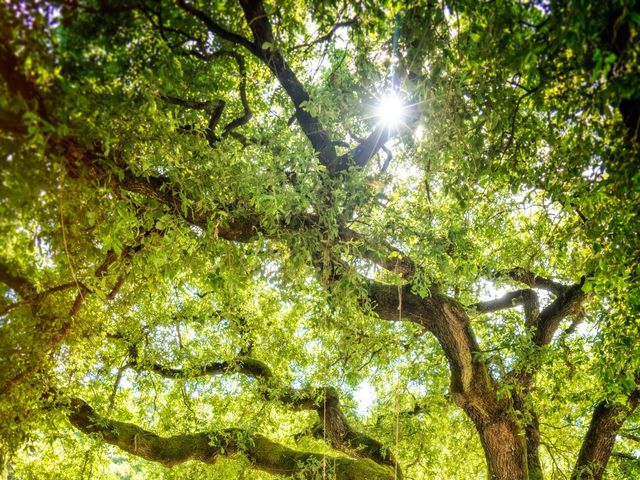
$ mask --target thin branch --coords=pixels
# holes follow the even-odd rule
[[[416,272],[416,266],[412,259],[399,249],[387,242],[381,240],[375,242],[364,235],[346,227],[340,228],[340,237],[342,241],[357,243],[362,257],[367,259],[391,272],[401,275],[406,280],[410,280]]]
[[[241,80],[239,86],[241,103],[243,108],[243,114],[233,120],[224,127],[223,137],[230,136],[234,130],[250,121],[252,117],[251,110],[248,103],[246,90],[247,86],[247,81],[245,64],[244,59],[241,55],[235,52],[226,52],[224,53],[234,58],[238,66]]]
[[[619,452],[613,452],[611,455],[614,457],[622,459],[636,462],[640,462],[640,457],[634,455],[629,453]]]
[[[246,38],[242,36],[227,30],[217,23],[208,15],[205,12],[182,0],[177,0],[177,3],[180,8],[191,15],[199,19],[207,28],[211,32],[220,38],[235,44],[240,45],[248,49],[252,53],[259,56],[259,54],[254,44]]]
[[[189,54],[196,51],[193,50],[179,50],[186,42],[194,42],[202,51],[203,49],[204,41],[182,30],[165,26],[162,20],[161,10],[157,12],[144,5],[138,9],[142,12],[142,13],[149,21],[153,27],[157,29],[164,42],[168,45],[170,49],[179,54]],[[175,45],[167,37],[166,33],[172,33],[184,38]],[[153,15],[157,16],[157,22],[154,20]]]
[[[628,433],[629,432],[620,432],[619,435],[624,438],[637,442],[640,442],[640,436]]]
[[[390,164],[393,159],[393,157],[391,151],[384,145],[382,145],[381,148],[385,153],[386,157],[381,169],[381,173],[385,173],[390,165]]]
[[[48,314],[36,314],[37,322],[34,328],[39,338],[39,344],[33,346],[34,352],[28,364],[21,370],[6,381],[0,388],[0,394],[8,394],[18,385],[40,367],[43,360],[66,338],[74,324],[75,319],[86,299],[94,291],[83,283],[72,282],[73,287],[78,287],[78,292],[70,309],[63,318],[56,318]],[[108,252],[104,260],[94,271],[94,277],[99,280],[105,277],[114,263],[118,260],[128,259],[142,248],[142,242],[137,245],[124,247],[119,256],[112,249]],[[122,285],[123,280],[120,276],[107,296],[113,298]],[[139,237],[143,238],[155,230],[149,230]],[[64,284],[59,287],[66,287],[70,284]]]
[[[350,19],[343,21],[338,22],[331,28],[329,32],[310,42],[294,46],[289,50],[294,51],[303,48],[307,51],[313,46],[330,40],[337,30],[344,27],[351,26],[355,25],[359,23],[358,16]]]
[[[240,99],[244,113],[230,122],[224,127],[222,138],[231,137],[239,140],[245,145],[246,139],[242,136],[233,135],[234,130],[250,121],[252,117],[251,109],[248,102],[246,88],[247,88],[246,69],[244,59],[241,55],[236,52],[225,50],[220,50],[207,56],[206,59],[209,60],[225,55],[233,58],[237,64],[241,80],[239,85]],[[219,122],[226,104],[223,100],[207,101],[201,101],[189,100],[166,95],[160,97],[165,101],[169,103],[191,109],[202,110],[208,113],[210,117],[206,132],[206,138],[212,147],[221,139],[216,135],[215,130]]]

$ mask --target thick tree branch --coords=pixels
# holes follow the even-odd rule
[[[563,289],[558,295],[558,297],[540,313],[533,341],[538,346],[549,345],[562,320],[569,315],[579,313],[583,302],[586,296],[582,289],[583,284],[579,283]]]
[[[310,100],[310,96],[302,84],[288,65],[276,43],[270,23],[261,0],[239,0],[248,24],[253,34],[254,40],[251,51],[257,55],[274,74],[292,101],[295,108],[295,115],[302,129],[318,155],[320,161],[327,169],[329,173],[333,175],[337,174],[340,170],[334,144],[318,119],[305,110],[305,106]]]
[[[252,468],[273,474],[311,478],[324,468],[338,479],[345,480],[359,480],[365,478],[375,480],[391,480],[393,475],[392,469],[383,467],[367,459],[356,459],[326,456],[319,454],[296,451],[270,440],[264,436],[235,429],[161,437],[130,423],[121,422],[102,417],[86,402],[75,397],[68,402],[70,424],[86,434],[93,435],[131,454],[169,467],[191,460],[212,464],[221,456],[232,456],[242,453],[252,461]]]
[[[334,448],[355,456],[368,458],[378,463],[395,467],[395,458],[380,442],[353,429],[341,409],[337,390],[330,387],[314,388],[310,387],[299,389],[284,385],[276,378],[268,365],[261,361],[248,356],[240,356],[231,361],[224,361],[209,363],[193,369],[184,369],[168,367],[155,362],[149,364],[139,361],[137,346],[133,345],[129,349],[131,362],[127,365],[139,371],[149,370],[165,378],[175,379],[196,378],[204,376],[214,376],[235,373],[240,373],[260,380],[262,384],[261,393],[266,400],[277,400],[296,410],[312,410],[317,412],[324,430],[324,437]]]
[[[389,127],[383,124],[378,124],[373,130],[366,139],[362,141],[351,151],[339,157],[338,162],[341,169],[346,169],[352,165],[363,167],[367,165],[369,161],[384,145],[390,138],[391,131]]]
[[[28,131],[26,126],[24,123],[22,116],[14,111],[1,109],[0,112],[0,131],[12,134],[25,135]]]
[[[273,374],[270,369],[265,363],[251,357],[245,356],[236,357],[233,361],[224,361],[209,363],[194,369],[185,369],[168,367],[158,363],[153,363],[149,364],[139,361],[137,348],[133,345],[129,350],[130,356],[132,361],[131,366],[137,370],[149,370],[165,378],[176,379],[196,378],[202,376],[214,376],[232,373],[241,373],[253,377],[262,379],[267,381],[273,378]]]
[[[496,385],[490,374],[476,340],[468,317],[463,307],[452,299],[437,293],[432,293],[429,297],[421,298],[411,292],[410,286],[401,287],[368,282],[367,288],[374,311],[383,319],[392,321],[407,320],[420,324],[434,335],[440,344],[448,361],[450,369],[450,393],[456,404],[462,408],[474,423],[479,433],[482,445],[485,450],[490,478],[509,478],[509,472],[526,472],[526,446],[522,439],[520,426],[508,412],[512,409],[512,401],[507,398],[499,399],[496,392]]]
[[[559,282],[534,274],[534,273],[523,268],[516,268],[504,273],[511,278],[532,288],[536,288],[546,290],[556,295],[560,295],[567,287]]]
[[[601,480],[614,447],[616,436],[626,420],[636,409],[640,401],[640,390],[636,389],[630,394],[626,405],[618,403],[613,404],[603,401],[597,404],[592,415],[591,423],[582,444],[571,478],[573,480]]]
[[[434,335],[439,342],[449,362],[451,373],[451,392],[462,396],[474,389],[480,388],[489,390],[493,389],[483,362],[479,359],[480,351],[470,326],[470,321],[461,305],[446,296],[435,293],[424,299],[411,292],[410,285],[401,286],[387,285],[371,281],[367,285],[368,294],[375,312],[383,319],[391,321],[406,320],[419,324]]]

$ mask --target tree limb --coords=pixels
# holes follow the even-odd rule
[[[640,401],[640,390],[636,389],[630,394],[626,405],[619,403],[610,403],[603,401],[597,404],[593,412],[591,422],[582,444],[571,478],[573,480],[601,480],[614,447],[617,433],[627,419],[636,409]]]
[[[36,290],[32,283],[25,278],[12,272],[9,266],[1,261],[0,262],[0,281],[12,289],[24,299],[28,299],[36,294]]]
[[[640,457],[634,455],[629,453],[619,452],[612,452],[611,456],[614,457],[622,459],[636,462],[640,462]]]
[[[323,437],[335,448],[349,454],[367,458],[384,465],[395,466],[396,461],[393,455],[378,441],[353,429],[341,409],[337,390],[331,387],[311,388],[295,388],[284,385],[276,378],[268,365],[261,361],[248,356],[239,356],[232,360],[209,363],[194,369],[171,368],[154,362],[149,364],[139,361],[137,346],[133,345],[128,348],[131,360],[128,366],[139,371],[149,370],[165,378],[178,379],[195,378],[205,376],[214,376],[235,373],[240,373],[261,380],[262,384],[261,394],[267,400],[277,400],[296,410],[312,410],[318,413],[324,433]]]
[[[620,432],[619,435],[624,438],[640,443],[640,437],[639,435],[635,435],[627,432]]]
[[[366,166],[370,159],[380,150],[390,137],[391,131],[389,127],[383,124],[378,124],[367,138],[362,141],[352,150],[346,154],[342,155],[338,160],[341,169],[345,169],[352,165],[362,167]]]
[[[562,320],[569,315],[579,313],[583,301],[587,296],[582,290],[582,283],[569,286],[559,293],[557,298],[540,313],[533,341],[538,346],[548,345],[551,341]]]
[[[516,268],[504,273],[511,278],[532,288],[537,288],[546,290],[556,295],[560,295],[567,287],[560,283],[550,279],[545,278],[523,268]]]
[[[260,434],[253,434],[237,429],[226,429],[217,431],[161,437],[130,423],[121,422],[100,416],[88,403],[78,398],[72,398],[67,403],[69,411],[69,422],[84,434],[93,435],[133,455],[170,467],[191,460],[214,464],[220,456],[233,456],[239,453],[246,455],[252,461],[252,468],[274,474],[290,476],[302,475],[306,478],[314,478],[315,472],[322,468],[323,462],[327,470],[338,479],[355,480],[366,478],[374,480],[390,480],[394,478],[391,469],[383,467],[367,459],[356,459],[326,456],[319,454],[296,451],[272,441]]]
[[[206,26],[209,31],[220,38],[235,44],[240,45],[246,48],[251,52],[258,55],[254,45],[246,38],[242,36],[227,30],[213,20],[209,15],[183,0],[177,0],[177,5],[184,11],[197,18]]]
[[[240,4],[243,10],[247,22],[253,34],[254,40],[250,51],[258,56],[269,68],[274,74],[294,104],[296,117],[302,129],[318,155],[320,161],[327,169],[330,174],[334,175],[341,171],[337,162],[337,155],[332,141],[319,120],[308,112],[305,107],[310,100],[310,96],[284,58],[276,43],[268,17],[260,0],[240,0]]]
[[[344,27],[356,25],[359,21],[358,16],[350,19],[343,21],[338,22],[325,34],[317,38],[310,42],[298,45],[291,48],[291,51],[297,50],[303,48],[307,51],[313,46],[330,40],[337,30]]]
[[[462,408],[475,425],[486,453],[487,464],[490,478],[507,478],[504,473],[526,471],[526,446],[521,437],[521,427],[510,413],[513,406],[512,399],[498,396],[495,381],[492,377],[478,345],[468,317],[463,307],[454,300],[436,292],[423,299],[411,292],[411,286],[392,286],[369,281],[366,285],[373,309],[382,319],[393,321],[408,320],[419,324],[432,333],[439,343],[449,363],[450,377],[449,393],[456,404]]]
[[[366,286],[374,311],[383,319],[391,321],[408,320],[423,326],[434,335],[439,342],[449,362],[451,373],[451,393],[462,397],[473,389],[482,389],[493,390],[485,365],[480,359],[480,351],[472,331],[469,319],[461,305],[446,296],[435,293],[424,299],[411,292],[411,287],[407,285],[401,287],[369,281]],[[488,413],[484,410],[480,415]]]
[[[47,313],[37,312],[38,303],[32,309],[37,320],[34,329],[38,336],[35,344],[31,345],[32,351],[28,363],[16,372],[10,372],[8,377],[0,387],[0,394],[9,394],[18,385],[39,368],[43,360],[66,338],[74,324],[75,317],[79,312],[87,297],[93,293],[92,289],[82,283],[74,281],[46,291],[37,297],[40,302],[50,293],[75,287],[79,289],[71,307],[63,318],[57,317]],[[142,248],[142,243],[132,246],[125,247],[119,255],[110,249],[103,261],[94,271],[94,277],[99,280],[107,275],[112,265],[119,260],[127,259]],[[113,298],[125,280],[120,276],[106,298]],[[148,232],[140,237],[146,236]]]
[[[531,295],[532,291],[531,289],[522,289],[507,293],[501,297],[491,300],[479,302],[470,307],[482,313],[488,313],[511,308],[521,305],[525,302],[525,299]]]

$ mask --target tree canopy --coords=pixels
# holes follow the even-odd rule
[[[13,0],[0,5],[0,463],[5,478],[151,478],[472,479],[631,479],[640,477],[640,279],[640,154],[640,5],[635,0],[589,1],[393,1]]]

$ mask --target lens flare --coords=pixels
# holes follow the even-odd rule
[[[376,117],[378,117],[381,123],[386,125],[391,128],[399,126],[406,114],[406,106],[400,97],[395,94],[387,94],[381,98],[376,110]]]

